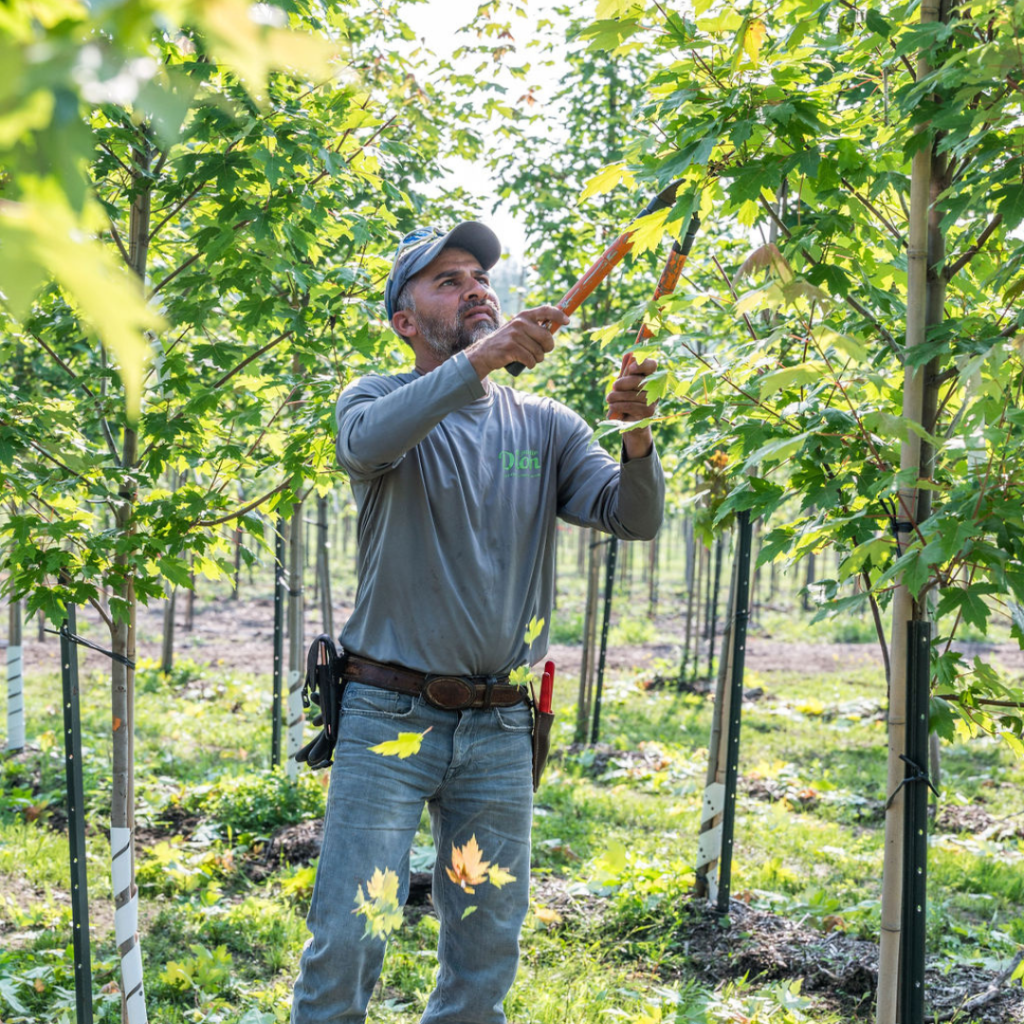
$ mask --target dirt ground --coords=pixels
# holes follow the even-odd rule
[[[193,630],[183,629],[184,613],[178,603],[176,657],[224,668],[269,673],[272,669],[274,603],[269,597],[238,601],[222,600],[196,607]],[[746,668],[755,673],[798,672],[810,675],[875,667],[881,676],[882,662],[876,644],[836,643],[781,640],[752,631],[746,650]],[[607,659],[608,672],[615,673],[640,670],[667,671],[680,657],[683,622],[679,616],[662,615],[656,621],[658,635],[669,639],[651,643],[609,648]],[[958,646],[969,659],[977,655],[995,660],[1006,671],[1024,674],[1024,654],[1015,643],[993,644],[965,643]],[[163,607],[140,608],[138,626],[138,658],[159,659]],[[28,672],[34,667],[59,664],[59,639],[50,633],[40,642],[32,625],[25,630],[24,655]],[[579,677],[581,646],[553,644],[547,656],[555,661],[562,681]],[[105,647],[109,642],[107,631],[91,607],[79,610],[78,631],[83,636]],[[83,673],[110,664],[101,654],[79,647],[79,663]],[[307,609],[306,640],[321,632],[321,622],[313,609]],[[340,604],[334,608],[335,628],[340,629],[352,609]],[[706,661],[706,644],[702,647],[702,666]]]

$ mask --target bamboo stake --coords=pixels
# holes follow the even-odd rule
[[[900,758],[905,749],[908,623],[921,616],[914,597],[901,578],[895,590],[892,605],[891,665],[892,679],[889,689],[889,718],[887,792],[895,795],[886,813],[876,1024],[895,1024],[901,936],[901,908],[903,888],[903,818],[904,790],[898,790],[905,770]],[[928,213],[930,203],[931,143],[916,150],[912,161],[911,198],[908,228],[908,265],[906,347],[908,351],[925,342],[927,321]],[[925,371],[905,359],[903,416],[910,420],[921,422]],[[898,551],[917,521],[917,488],[911,483],[900,487],[896,527]],[[917,480],[921,466],[920,438],[910,430],[901,446],[901,471],[906,479]],[[920,15],[921,24],[934,23],[939,15],[938,0],[922,0]],[[918,58],[917,81],[921,81],[931,71],[924,56]]]

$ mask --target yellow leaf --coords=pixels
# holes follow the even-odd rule
[[[538,619],[536,616],[531,618],[524,636],[524,641],[527,645],[531,645],[541,634],[544,628],[546,620],[543,618]]]
[[[366,921],[364,935],[384,938],[400,926],[403,919],[402,910],[397,901],[398,881],[397,874],[389,868],[383,872],[377,867],[366,887],[366,895],[363,894],[362,886],[358,887],[355,899],[356,907],[352,912],[365,917]]]
[[[637,186],[632,172],[621,162],[606,167],[586,182],[584,189],[579,198],[583,201],[593,196],[606,194],[623,182],[632,190]]]
[[[665,226],[671,209],[661,209],[638,219],[631,228],[632,238],[632,251],[634,256],[656,249],[660,245],[665,233]]]
[[[115,261],[108,249],[90,237],[55,185],[43,183],[26,202],[0,202],[0,277],[3,281],[5,298],[16,318],[26,315],[37,289],[52,275],[63,289],[68,299],[115,357],[124,388],[129,418],[134,422],[139,414],[143,374],[151,352],[143,332],[160,330],[164,323],[155,310],[148,306],[137,281]]]
[[[538,920],[542,922],[547,927],[553,927],[562,923],[564,918],[555,910],[544,907],[534,907],[534,913]]]
[[[429,727],[421,732],[401,732],[395,740],[385,741],[368,749],[383,756],[396,756],[400,759],[404,759],[419,753],[424,736],[433,728]]]
[[[509,873],[507,869],[496,866],[491,868],[488,873],[488,879],[492,885],[499,889],[508,883],[516,881],[516,877]]]
[[[641,6],[637,0],[598,0],[596,11],[596,20],[610,20],[625,17],[633,9]]]
[[[490,862],[482,860],[482,854],[474,834],[470,839],[461,849],[453,844],[452,851],[452,867],[446,868],[446,872],[451,881],[459,885],[468,893],[474,893],[473,886],[481,884],[487,880],[487,870],[490,866]]]
[[[479,908],[475,905],[469,905],[463,912],[460,919],[464,920]]]
[[[759,53],[766,34],[766,27],[764,22],[754,18],[747,23],[742,42],[743,49],[750,57],[754,65],[759,64]]]

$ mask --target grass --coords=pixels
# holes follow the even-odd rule
[[[767,1021],[839,1023],[850,1011],[799,989],[799,977],[737,977],[717,984],[695,971],[688,945],[695,921],[691,890],[712,706],[707,697],[638,688],[627,674],[609,679],[602,719],[602,747],[554,758],[536,801],[534,825],[534,903],[524,931],[521,970],[506,1007],[516,1024]],[[266,837],[281,827],[322,813],[326,774],[304,772],[299,786],[269,771],[269,681],[191,663],[165,679],[150,665],[139,674],[137,803],[139,826],[164,833],[147,839],[138,856],[144,958],[151,1018],[168,1023],[272,1024],[287,1019],[290,989],[303,943],[312,869],[271,863],[258,875],[244,869],[264,857]],[[733,892],[751,907],[787,916],[813,929],[875,940],[878,932],[885,766],[884,684],[873,669],[811,677],[781,672],[747,680],[765,695],[744,707]],[[0,884],[15,896],[0,898],[0,1019],[55,1024],[69,1020],[73,1005],[65,838],[57,829],[62,779],[59,680],[54,672],[30,672],[26,689],[30,752],[3,763],[0,779]],[[932,838],[929,950],[947,961],[991,966],[1024,942],[1023,843],[941,833]],[[119,1019],[118,1000],[98,990],[116,979],[116,960],[108,914],[94,913],[110,901],[108,866],[109,710],[104,680],[92,676],[83,687],[84,770],[89,822],[87,867],[94,915],[95,1020],[101,1024]],[[1024,769],[1002,745],[983,739],[943,746],[944,801],[982,807],[997,819],[1019,813]],[[436,968],[437,921],[429,914],[411,913],[392,939],[372,1019],[390,1024],[414,1024],[426,1003]],[[574,727],[573,686],[562,683],[555,746],[568,746]],[[638,615],[618,620],[622,642],[647,643],[652,627]],[[554,623],[573,621],[568,600]],[[180,836],[166,823],[189,819]],[[424,827],[416,844],[431,845]]]

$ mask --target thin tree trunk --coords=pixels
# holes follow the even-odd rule
[[[813,610],[813,606],[810,594],[810,588],[817,578],[815,553],[812,551],[805,555],[806,574],[805,579],[805,585],[802,597],[802,607],[805,612],[809,612]]]
[[[905,768],[900,756],[905,750],[907,691],[907,650],[909,622],[922,618],[923,609],[901,578],[897,582],[892,602],[891,679],[889,698],[889,719],[887,791],[893,798],[886,811],[876,1024],[895,1024],[897,1010],[903,881],[904,809],[905,789],[899,789]],[[926,368],[913,366],[909,351],[925,342],[928,311],[928,237],[932,148],[930,142],[920,147],[913,156],[907,254],[908,264],[906,342],[902,415],[909,421],[922,422]],[[902,550],[918,522],[918,491],[912,484],[904,484],[899,491],[896,528],[898,548]],[[915,482],[921,473],[921,449],[919,436],[910,430],[901,445],[901,474]],[[939,16],[938,0],[921,0],[920,23],[934,23]],[[931,71],[924,56],[918,58],[917,81],[923,80]]]
[[[165,601],[163,616],[163,628],[161,650],[161,672],[167,674],[173,672],[174,656],[175,628],[175,619],[176,601],[178,590],[177,586],[172,586],[169,594]]]
[[[304,599],[303,572],[305,563],[303,547],[304,532],[303,509],[301,504],[296,504],[289,526],[288,616],[289,630],[289,661],[287,711],[287,742],[286,769],[289,779],[297,779],[298,765],[294,755],[302,745],[304,722],[304,713],[301,696],[303,682],[304,640]]]
[[[591,539],[588,546],[589,560],[584,620],[583,643],[577,709],[576,738],[577,742],[586,742],[589,732],[590,713],[593,688],[593,681],[596,659],[596,650],[600,564],[597,541],[599,535],[596,530],[582,531]]]
[[[696,588],[695,582],[697,553],[695,533],[693,526],[692,518],[687,517],[686,523],[685,546],[685,579],[686,601],[686,616],[683,651],[679,676],[680,689],[686,678],[686,671],[691,655],[691,643],[695,642],[694,619]]]
[[[142,972],[141,951],[137,934],[138,892],[135,882],[134,819],[134,677],[137,601],[133,577],[127,555],[116,555],[114,561],[122,571],[113,589],[121,600],[119,613],[114,619],[111,630],[111,649],[116,657],[112,662],[112,784],[111,831],[112,885],[115,903],[115,931],[121,966],[122,1022],[142,1024],[147,1018]],[[147,184],[151,149],[144,129],[140,130],[133,181],[136,189],[129,220],[129,263],[144,288],[148,255],[151,189]],[[130,475],[138,460],[138,434],[131,424],[124,428],[121,467],[126,475],[114,519],[123,536],[135,531],[132,520],[136,498]]]
[[[714,578],[710,606],[708,661],[708,674],[709,680],[713,673],[718,608],[723,554],[725,543],[724,535],[720,533],[715,546],[715,555]]]
[[[659,596],[658,591],[659,545],[659,536],[657,536],[648,543],[647,577],[648,587],[648,615],[652,620],[657,614]]]
[[[6,662],[7,684],[7,751],[21,751],[25,744],[25,728],[23,678],[23,625],[20,600],[16,599],[9,603],[9,629]]]
[[[319,593],[321,601],[321,618],[323,631],[333,637],[334,628],[330,563],[328,537],[328,501],[326,495],[317,498],[318,526],[317,536],[318,540],[317,567],[319,578]]]

